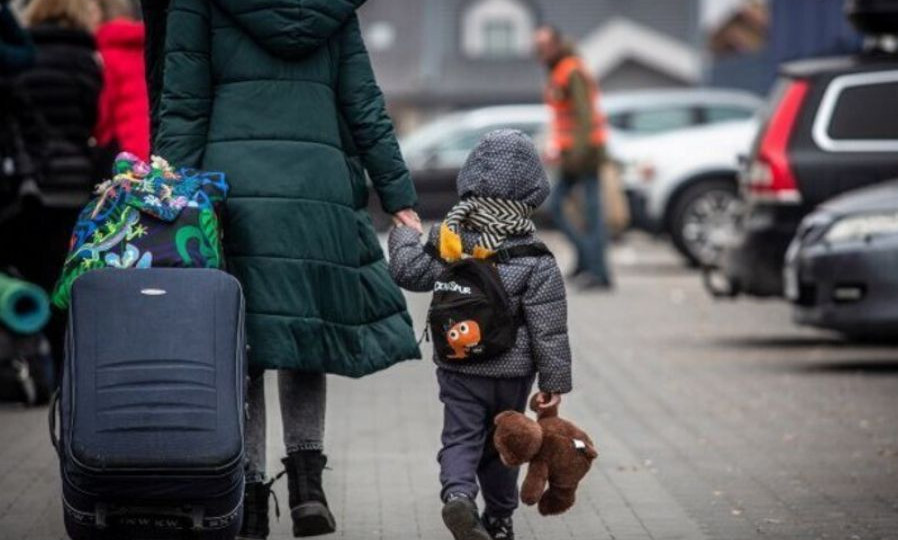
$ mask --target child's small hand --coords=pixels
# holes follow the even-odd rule
[[[542,392],[538,393],[536,400],[539,410],[546,410],[551,409],[560,405],[561,401],[561,394],[557,394]]]
[[[420,218],[414,210],[410,208],[402,210],[393,215],[393,221],[395,226],[405,226],[413,229],[420,234],[423,234],[423,229]]]

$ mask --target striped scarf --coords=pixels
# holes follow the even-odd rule
[[[533,212],[533,208],[519,201],[486,197],[469,197],[456,204],[447,215],[441,227],[439,247],[441,256],[448,261],[454,261],[463,258],[463,249],[461,239],[461,231],[463,227],[480,233],[480,237],[472,253],[475,258],[485,258],[493,254],[509,236],[532,234],[537,229],[530,218]]]

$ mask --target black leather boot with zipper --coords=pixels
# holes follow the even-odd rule
[[[283,461],[288,480],[289,501],[293,523],[293,533],[295,537],[307,537],[327,534],[335,532],[336,526],[334,517],[329,509],[322,485],[322,474],[327,462],[326,456],[319,450],[302,450],[289,454]]]

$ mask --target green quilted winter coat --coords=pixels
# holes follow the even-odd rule
[[[391,279],[366,209],[367,197],[366,168],[384,209],[391,213],[414,206],[416,197],[364,45],[355,11],[365,0],[171,0],[161,54],[162,70],[150,65],[151,92],[157,92],[154,151],[176,165],[226,172],[231,188],[227,209],[224,243],[229,268],[244,285],[251,362],[254,366],[362,376],[390,366],[399,361],[420,356],[402,294]],[[150,51],[160,51],[160,45],[150,42]]]

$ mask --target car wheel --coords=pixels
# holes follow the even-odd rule
[[[732,228],[737,208],[740,203],[735,183],[729,180],[722,178],[702,181],[686,189],[674,201],[671,214],[670,232],[674,246],[683,254],[691,265],[700,266],[715,266],[719,260],[723,245],[723,240]]]

